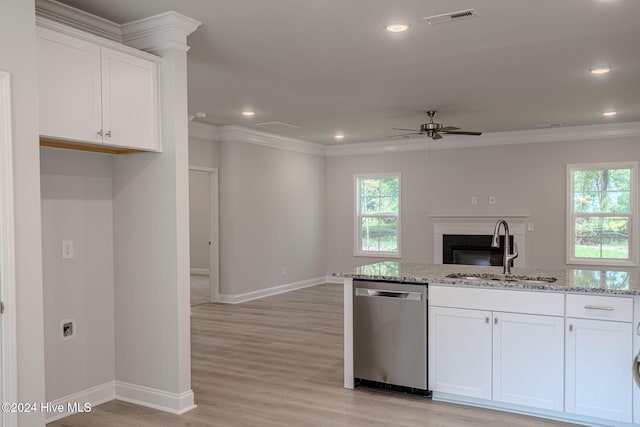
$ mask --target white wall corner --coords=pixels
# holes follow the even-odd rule
[[[150,51],[154,51],[159,49],[174,48],[188,51],[187,37],[201,25],[201,22],[178,13],[174,11],[169,11],[164,13],[135,21],[130,22],[122,25],[122,39],[123,43],[141,50]]]
[[[69,416],[79,412],[89,412],[96,406],[115,399],[115,381],[111,381],[100,385],[96,386],[50,402],[49,406],[46,410],[46,419],[47,423]]]
[[[188,125],[189,136],[208,140],[213,141],[221,141],[220,131],[220,127],[215,125],[199,122],[191,120]]]
[[[245,142],[275,148],[283,149],[303,153],[322,156],[325,156],[325,145],[292,138],[285,137],[251,129],[234,125],[226,125],[224,126],[219,126],[220,130],[219,138],[223,141],[230,141]]]
[[[195,408],[194,397],[193,391],[189,390],[179,394],[137,385],[119,381],[115,381],[115,398],[127,402],[179,415],[187,412]]]

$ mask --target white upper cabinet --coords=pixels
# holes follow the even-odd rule
[[[157,63],[149,60],[44,28],[39,28],[38,70],[39,80],[40,135],[47,138],[151,151],[160,151],[159,125],[158,70]]]
[[[40,133],[42,136],[94,143],[101,143],[102,114],[101,95],[101,73],[100,69],[101,59],[100,47],[94,44],[61,34],[42,28],[38,28],[39,37],[38,44],[39,108]]]
[[[158,128],[157,67],[155,63],[102,47],[102,79],[103,128],[105,133],[105,143],[126,147],[133,147],[148,150],[158,150]]]

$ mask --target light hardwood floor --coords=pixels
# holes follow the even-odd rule
[[[342,386],[342,285],[326,284],[237,305],[203,304],[192,307],[192,384],[198,407],[182,416],[178,416],[118,401],[114,401],[95,407],[91,413],[73,415],[48,426],[334,426],[500,426],[523,427],[563,426],[567,424],[487,410],[430,401],[423,398],[366,389],[346,390]]]

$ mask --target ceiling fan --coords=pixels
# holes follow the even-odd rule
[[[397,135],[393,137],[399,137],[413,135],[420,135],[425,134],[434,140],[441,139],[443,134],[468,135],[481,135],[481,132],[465,131],[461,131],[458,127],[448,126],[445,127],[438,123],[434,123],[434,117],[438,111],[431,110],[426,112],[430,119],[430,123],[425,123],[421,125],[419,130],[398,128],[393,128],[393,130],[410,131],[413,133]]]

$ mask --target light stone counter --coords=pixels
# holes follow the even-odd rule
[[[463,265],[414,263],[391,261],[385,261],[355,268],[352,272],[336,274],[336,276],[358,280],[364,280],[419,284],[437,283],[458,286],[491,287],[510,289],[537,290],[576,293],[591,293],[621,295],[640,295],[640,285],[636,274],[632,272],[607,269],[575,269],[553,270],[522,268],[513,268],[510,276],[502,276],[502,267],[492,267]],[[508,279],[512,276],[525,276],[535,278],[545,278],[552,277],[558,279],[552,283],[537,283],[517,282],[506,280],[466,280],[462,278],[450,278],[446,276],[453,273],[476,274],[487,274],[496,275]]]

